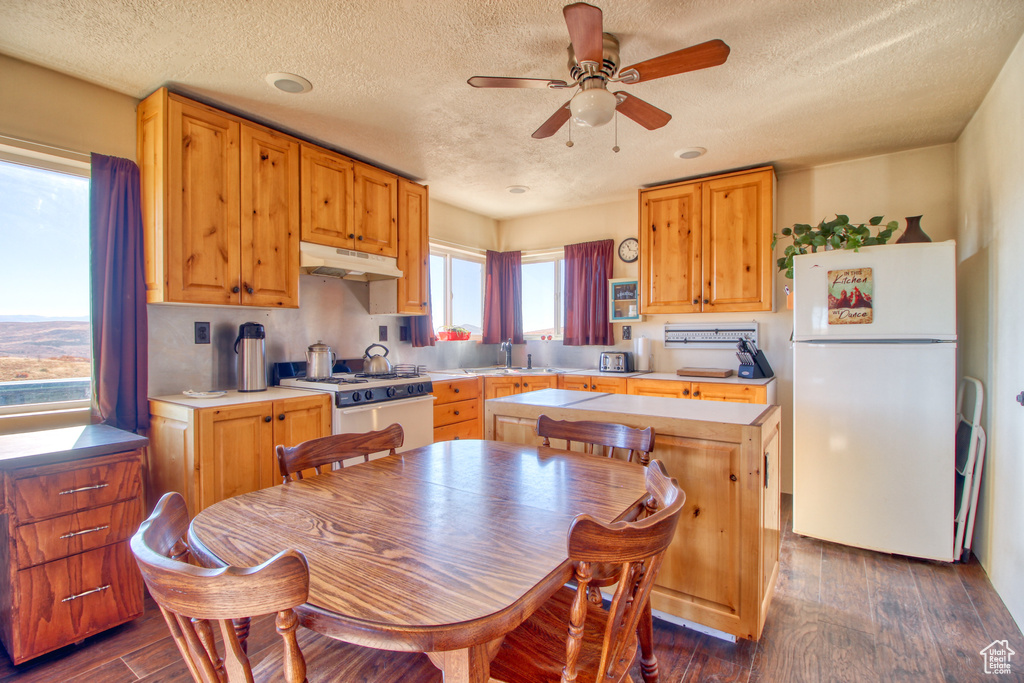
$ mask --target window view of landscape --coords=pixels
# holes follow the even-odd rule
[[[90,393],[91,359],[91,338],[89,316],[89,182],[87,178],[0,161],[0,241],[5,247],[0,253],[0,406],[89,399]]]
[[[561,333],[560,326],[561,314],[560,307],[556,301],[556,276],[561,260],[522,264],[522,306],[524,336],[557,335]]]
[[[480,334],[482,330],[483,308],[483,287],[484,275],[482,263],[458,258],[450,255],[430,254],[430,284],[432,325],[435,332],[440,332],[445,327],[461,329],[471,334]],[[450,301],[450,315],[446,318],[446,304]]]

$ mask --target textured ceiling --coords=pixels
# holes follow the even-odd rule
[[[465,83],[473,74],[568,79],[562,2],[536,0],[38,0],[0,1],[0,51],[141,98],[163,85],[239,112],[430,184],[432,197],[497,219],[630,197],[642,185],[767,162],[783,170],[956,140],[1024,30],[1024,2],[1016,0],[594,0],[604,11],[604,29],[620,38],[623,66],[718,37],[732,47],[728,61],[720,67],[622,87],[674,116],[666,127],[648,132],[624,117],[618,121],[619,153],[613,153],[615,126],[573,130],[574,147],[566,147],[567,128],[547,140],[533,140],[530,134],[569,97],[565,91],[474,89]],[[289,96],[266,85],[265,74],[280,71],[301,74],[314,84],[310,93]],[[690,145],[709,149],[703,158],[681,162],[672,153]],[[527,194],[507,194],[509,185],[529,185]]]

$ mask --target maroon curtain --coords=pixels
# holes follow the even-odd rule
[[[148,339],[139,169],[135,163],[127,159],[91,154],[90,220],[91,224],[91,304],[94,386],[99,421],[134,433],[148,426]]]
[[[413,347],[436,346],[436,339],[432,323],[432,309],[429,301],[431,289],[430,285],[429,258],[428,262],[425,266],[428,270],[426,289],[428,300],[427,311],[425,315],[413,316],[409,317],[408,322],[410,333],[410,340]]]
[[[493,344],[503,342],[510,338],[517,344],[523,344],[521,252],[500,252],[486,251],[484,313],[482,336],[483,343]]]
[[[613,345],[614,341],[609,317],[608,282],[612,274],[614,239],[565,246],[565,321],[563,339],[563,345]]]

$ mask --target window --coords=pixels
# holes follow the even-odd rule
[[[432,326],[435,332],[443,327],[461,327],[467,329],[474,337],[482,334],[483,310],[484,266],[485,259],[482,253],[460,248],[431,243],[430,265]]]
[[[0,414],[88,406],[91,394],[90,264],[89,253],[89,192],[88,163],[61,159],[32,149],[15,148],[0,139]]]
[[[561,252],[550,252],[524,253],[522,268],[522,312],[524,336],[528,338],[561,337],[563,329],[564,316],[563,301],[564,287],[563,283],[564,263]]]

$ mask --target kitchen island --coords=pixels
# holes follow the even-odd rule
[[[661,459],[671,477],[676,478],[688,497],[674,539],[667,552],[651,597],[653,609],[744,638],[759,639],[778,574],[780,533],[779,480],[780,407],[776,406],[548,389],[485,401],[485,438],[538,446],[542,441],[535,433],[536,420],[542,413],[556,420],[613,422],[639,428],[653,427],[656,437],[652,459]]]

